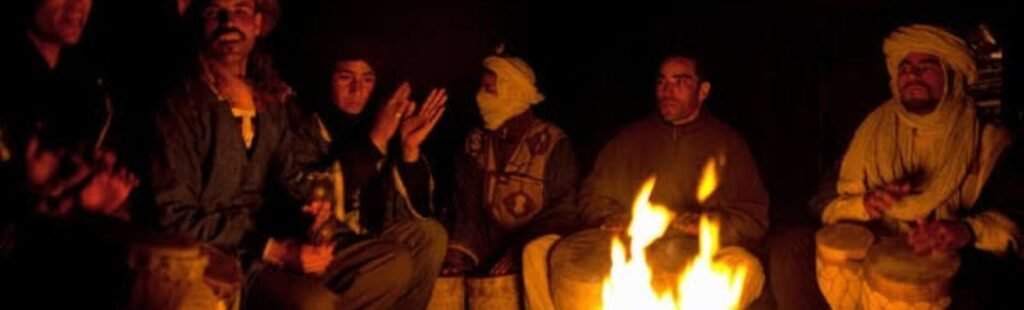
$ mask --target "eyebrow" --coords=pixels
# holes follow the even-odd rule
[[[371,70],[364,72],[361,74],[358,72],[353,71],[348,69],[342,69],[337,72],[340,74],[345,73],[355,75],[371,75],[375,76],[375,71]]]

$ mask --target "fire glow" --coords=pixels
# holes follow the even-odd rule
[[[603,309],[736,309],[741,307],[742,288],[748,270],[743,266],[733,266],[714,260],[719,248],[719,223],[710,219],[705,213],[700,216],[699,231],[699,252],[679,276],[674,289],[656,290],[652,282],[654,274],[648,264],[645,249],[665,233],[675,216],[667,207],[650,203],[650,196],[656,180],[652,178],[644,183],[634,203],[631,222],[627,231],[629,236],[628,257],[626,244],[617,236],[613,237],[611,245],[611,259],[612,263],[610,275],[603,281],[602,301]],[[698,202],[703,203],[714,191],[718,183],[715,160],[711,159],[705,167],[697,193]]]

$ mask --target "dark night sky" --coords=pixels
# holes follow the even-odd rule
[[[600,148],[620,127],[653,111],[653,86],[659,48],[671,45],[694,46],[704,53],[712,72],[711,111],[741,131],[747,138],[773,199],[772,213],[775,224],[805,221],[806,200],[816,191],[821,174],[838,158],[856,126],[872,108],[889,96],[881,46],[883,37],[897,25],[920,20],[964,30],[980,21],[989,22],[1005,46],[1009,88],[1021,78],[1013,58],[1017,50],[1009,24],[1015,17],[1008,1],[963,1],[951,4],[935,4],[930,1],[767,1],[757,4],[700,7],[692,1],[679,1],[672,5],[641,1],[552,5],[547,2],[452,0],[426,1],[319,1],[283,0],[283,18],[269,42],[279,69],[304,98],[317,99],[312,73],[327,50],[347,42],[371,42],[384,47],[388,71],[380,91],[386,91],[399,79],[408,79],[421,94],[431,87],[444,86],[452,93],[449,112],[426,146],[443,192],[448,189],[452,153],[460,148],[466,130],[478,122],[473,101],[482,59],[500,41],[508,42],[512,53],[525,58],[537,72],[540,88],[548,99],[537,108],[539,115],[563,127],[572,139],[586,172]],[[159,8],[136,0],[97,0],[85,40],[100,42],[83,47],[108,67],[139,67],[160,44]],[[1009,93],[1010,102],[1019,102],[1020,94]]]

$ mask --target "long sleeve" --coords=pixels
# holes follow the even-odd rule
[[[975,236],[974,248],[1000,255],[1016,256],[1024,259],[1024,252],[1021,247],[1024,240],[1020,227],[1024,222],[1024,196],[1020,189],[1024,187],[1024,145],[1018,142],[1005,151],[985,185],[981,196],[974,209],[979,210],[964,219],[972,229]]]
[[[455,183],[452,202],[455,215],[454,225],[451,229],[449,248],[463,252],[471,257],[477,266],[490,259],[496,248],[496,242],[492,242],[495,237],[493,229],[486,229],[497,224],[484,212],[488,212],[484,205],[483,190],[483,176],[477,168],[476,164],[465,154],[460,152],[455,161]]]
[[[192,100],[178,98],[169,100],[159,115],[157,121],[160,145],[157,149],[152,167],[153,184],[159,224],[165,229],[221,247],[234,248],[240,243],[244,235],[253,225],[248,207],[240,205],[232,206],[218,206],[204,205],[200,198],[204,180],[204,158],[208,157],[212,143],[210,129],[210,116],[201,109]]]
[[[565,235],[578,229],[579,224],[576,200],[576,188],[578,179],[578,170],[576,162],[576,156],[568,139],[564,139],[556,145],[546,166],[545,173],[544,207],[528,224],[513,237],[511,246],[519,249],[534,238],[548,234],[554,234]]]
[[[421,159],[413,163],[406,163],[399,160],[396,160],[392,168],[392,176],[390,181],[394,184],[398,194],[402,197],[401,203],[405,204],[415,217],[433,217],[435,212],[432,204],[433,188],[433,182],[430,170],[429,165],[426,159],[421,157]]]
[[[603,148],[596,160],[592,171],[585,181],[579,194],[579,200],[582,223],[588,227],[595,227],[600,225],[604,219],[612,215],[630,212],[626,204],[629,200],[620,199],[632,195],[627,191],[634,190],[623,187],[629,175],[628,171],[629,167],[626,163],[630,163],[628,156],[624,151],[628,149],[621,138],[616,138]]]
[[[707,206],[723,211],[721,238],[723,244],[739,244],[745,246],[751,246],[759,242],[766,233],[768,228],[768,214],[769,196],[761,181],[757,167],[746,144],[740,139],[735,139],[729,146],[726,154],[727,162],[724,167],[722,182],[715,193],[709,199]]]

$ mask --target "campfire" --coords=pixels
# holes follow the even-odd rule
[[[649,203],[650,196],[655,184],[653,177],[644,183],[634,203],[631,222],[628,228],[628,252],[626,242],[617,236],[611,240],[611,273],[603,282],[602,300],[604,309],[736,309],[741,307],[741,296],[747,269],[743,266],[734,266],[715,260],[719,247],[719,223],[708,217],[706,213],[701,213],[699,225],[699,251],[678,276],[675,288],[656,289],[654,283],[654,273],[648,263],[644,249],[664,234],[675,216],[667,207]],[[702,204],[714,191],[718,182],[715,159],[711,159],[705,167],[697,195],[698,201]]]

